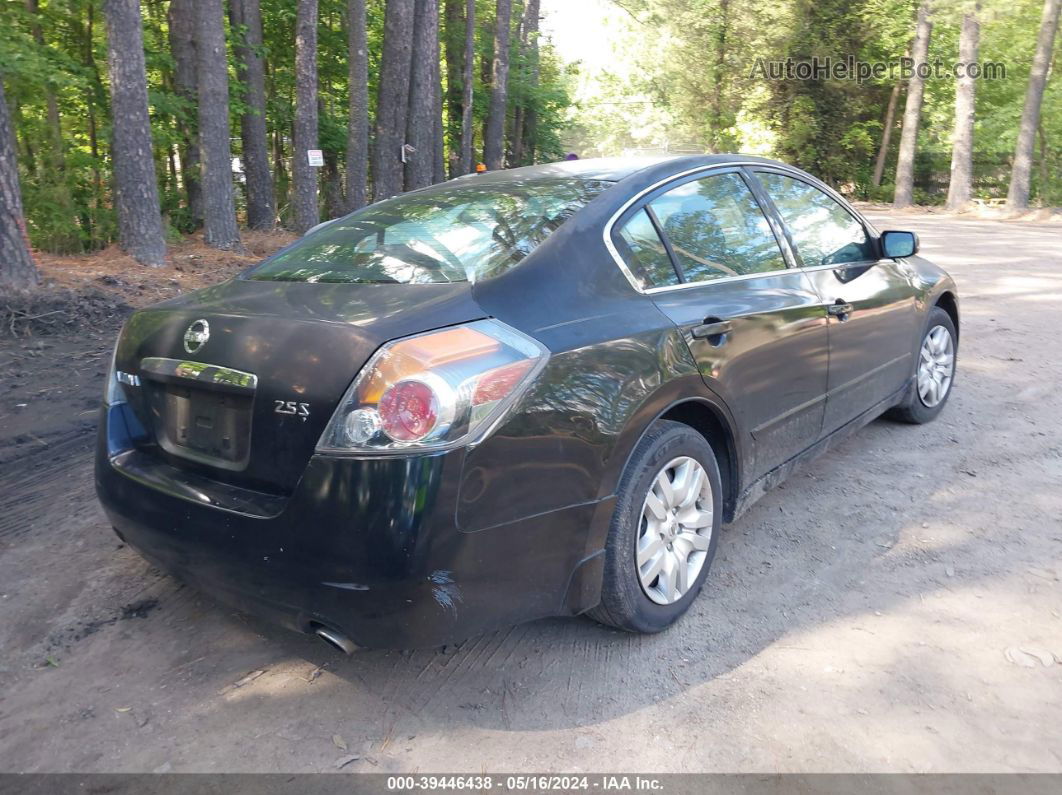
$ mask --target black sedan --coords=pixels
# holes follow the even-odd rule
[[[885,412],[915,424],[934,419],[948,399],[955,372],[959,319],[955,284],[942,269],[919,257],[914,233],[876,230],[836,192],[809,175],[775,161],[743,156],[698,156],[651,160],[587,160],[473,175],[375,204],[323,226],[230,281],[138,311],[127,323],[116,346],[99,435],[96,475],[98,494],[118,534],[155,564],[227,602],[343,648],[431,646],[534,618],[585,613],[606,624],[637,632],[661,631],[685,613],[705,582],[724,522],[730,522],[799,464]]]

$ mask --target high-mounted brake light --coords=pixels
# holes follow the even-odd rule
[[[381,452],[414,449],[440,449],[479,441],[529,384],[548,358],[548,351],[536,341],[496,320],[484,320],[392,341],[381,348],[357,376],[331,420],[318,445],[318,452]]]

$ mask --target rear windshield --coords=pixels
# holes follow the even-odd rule
[[[566,178],[514,181],[501,184],[476,184],[474,180],[440,190],[410,193],[371,205],[312,233],[249,271],[245,278],[257,280],[335,283],[419,283],[474,282],[514,267],[573,214],[614,183]]]

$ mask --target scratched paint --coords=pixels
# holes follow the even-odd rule
[[[432,596],[440,606],[456,614],[456,604],[463,601],[459,588],[453,579],[452,574],[449,570],[438,570],[433,572],[428,576],[428,580],[431,584]]]

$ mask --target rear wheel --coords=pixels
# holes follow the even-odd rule
[[[688,426],[670,421],[658,421],[651,427],[635,449],[621,479],[616,508],[608,536],[601,604],[588,614],[597,621],[628,631],[650,633],[664,630],[686,612],[703,585],[715,553],[722,518],[721,481],[715,456],[705,438]]]
[[[939,307],[934,307],[930,312],[926,331],[922,339],[916,364],[915,381],[904,403],[890,412],[893,418],[906,422],[919,424],[931,421],[941,412],[950,394],[955,375],[957,346],[957,333],[950,315]]]

